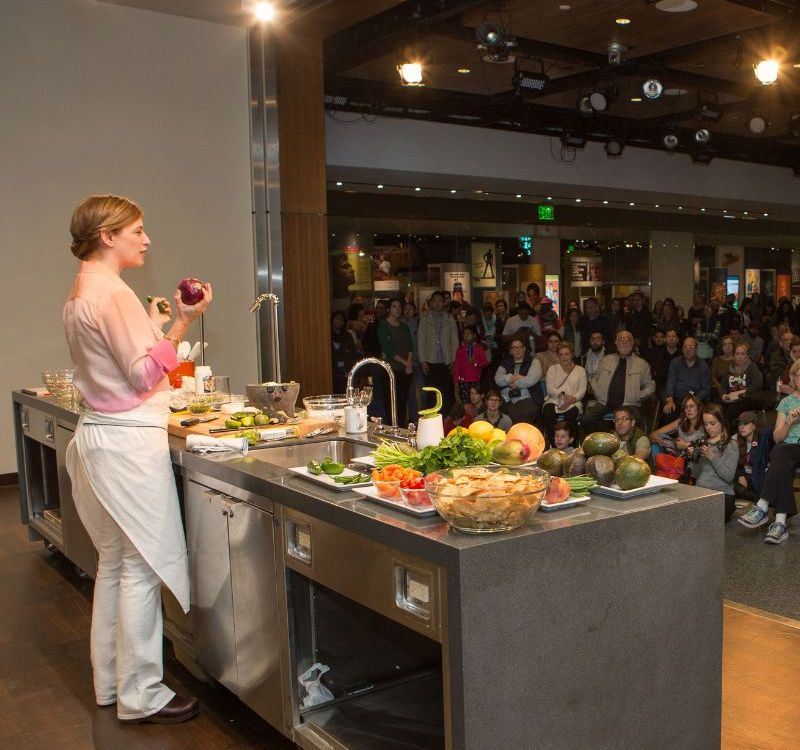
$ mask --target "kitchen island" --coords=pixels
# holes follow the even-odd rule
[[[198,456],[183,450],[183,440],[172,438],[173,459],[182,484],[193,587],[193,613],[186,629],[199,668],[232,690],[302,748],[546,748],[718,748],[721,708],[723,501],[721,494],[681,485],[638,499],[623,501],[593,497],[584,506],[533,516],[525,528],[505,534],[469,535],[451,531],[439,518],[417,519],[374,504],[354,493],[325,490],[287,471],[311,451],[331,449],[332,441],[284,444],[235,455]],[[77,418],[49,401],[14,393],[21,475],[36,468],[32,413],[52,416],[55,427],[67,431]],[[304,707],[297,677],[316,662],[326,663],[334,702]],[[360,441],[336,441],[339,449],[361,456],[370,446]],[[34,499],[21,485],[24,521],[36,516]]]

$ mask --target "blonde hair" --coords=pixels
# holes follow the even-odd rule
[[[791,365],[789,375],[790,373],[790,378],[794,376],[799,370],[800,372],[800,359],[798,360],[797,360]]]
[[[99,245],[101,231],[119,231],[142,217],[143,213],[138,205],[125,197],[108,194],[92,195],[84,199],[74,210],[70,223],[70,231],[72,238],[71,251],[79,260],[85,260]]]

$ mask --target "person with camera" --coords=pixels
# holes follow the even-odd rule
[[[733,483],[737,470],[739,458],[739,449],[735,440],[730,438],[720,405],[712,403],[705,406],[702,415],[703,419],[704,437],[688,446],[686,452],[692,463],[691,472],[697,486],[722,492],[725,497],[725,522],[729,520],[735,509],[735,499]]]
[[[738,519],[740,524],[748,528],[757,528],[767,523],[769,519],[769,505],[773,506],[775,513],[775,520],[769,527],[764,541],[773,544],[779,544],[788,538],[788,516],[796,514],[797,509],[793,491],[795,472],[800,463],[800,359],[791,366],[790,378],[794,391],[780,401],[776,408],[777,415],[773,435],[776,445],[771,454],[758,502],[745,514]]]

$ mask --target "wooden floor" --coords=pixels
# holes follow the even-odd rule
[[[60,555],[46,553],[41,543],[28,542],[26,529],[19,524],[17,490],[0,487],[0,750],[286,750],[294,746],[222,688],[215,689],[194,680],[167,651],[165,655],[165,681],[175,690],[201,698],[201,715],[193,721],[177,726],[120,726],[113,708],[99,709],[94,706],[88,650],[91,583],[77,577],[72,566]],[[723,750],[800,750],[800,623],[771,616],[730,603],[724,611]],[[659,749],[627,748],[619,750],[663,750]]]

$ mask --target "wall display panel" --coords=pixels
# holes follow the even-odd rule
[[[569,282],[572,287],[593,287],[602,285],[603,277],[602,275],[603,269],[602,257],[578,256],[570,256],[569,261]]]
[[[776,274],[775,269],[761,269],[761,293],[762,297],[777,300],[775,293],[776,291]]]
[[[471,246],[471,274],[473,288],[497,288],[497,273],[499,254],[497,244],[493,242],[480,242],[472,241]]]
[[[759,269],[748,268],[745,272],[745,295],[750,296],[756,293],[761,294],[761,270]]]
[[[779,300],[783,298],[791,299],[792,295],[791,275],[787,274],[778,274],[776,277],[776,300]]]

